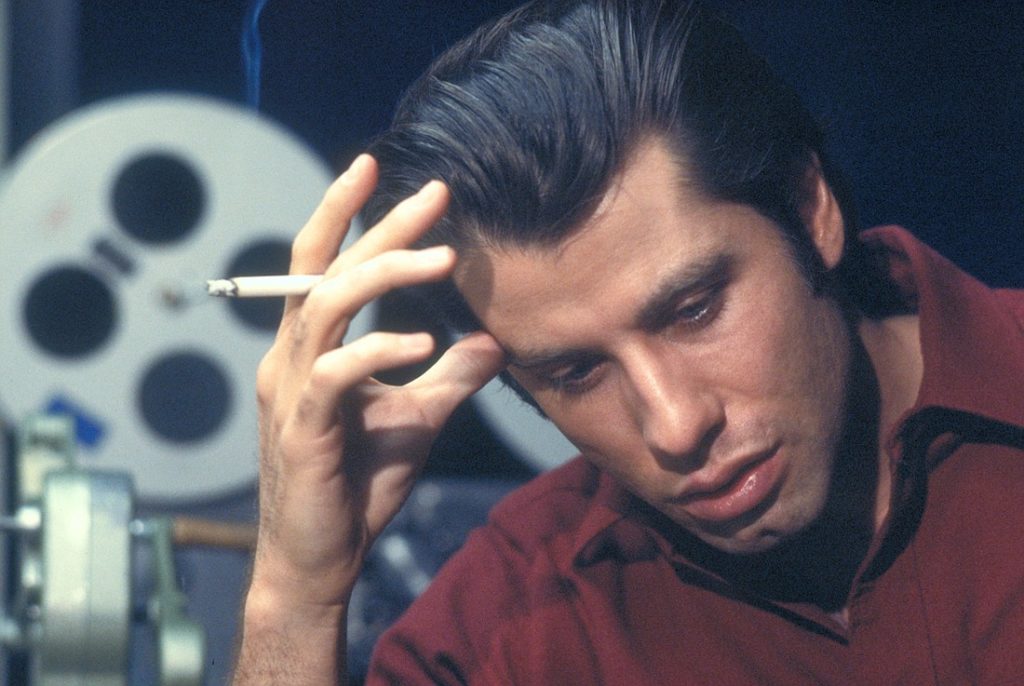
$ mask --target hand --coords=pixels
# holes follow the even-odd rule
[[[325,273],[325,278],[306,297],[288,299],[276,341],[259,366],[257,386],[261,415],[260,526],[245,618],[255,611],[302,619],[302,623],[339,622],[369,546],[398,511],[411,490],[438,432],[457,405],[498,373],[505,363],[502,349],[492,337],[479,331],[454,344],[424,375],[403,386],[388,386],[373,379],[376,372],[426,360],[435,345],[429,334],[372,333],[340,347],[348,325],[365,304],[395,288],[446,278],[455,267],[455,252],[444,246],[419,251],[408,248],[444,214],[449,193],[441,182],[429,182],[420,192],[396,206],[384,219],[339,256],[338,251],[352,218],[371,194],[376,182],[376,161],[364,154],[333,184],[293,245],[291,274]]]

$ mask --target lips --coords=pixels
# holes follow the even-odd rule
[[[743,462],[736,471],[710,477],[705,484],[699,484],[689,489],[676,503],[693,518],[713,522],[725,522],[739,517],[754,509],[774,491],[782,475],[782,461],[778,458],[778,449],[773,449]]]

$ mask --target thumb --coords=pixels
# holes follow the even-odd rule
[[[430,395],[429,401],[423,405],[431,420],[443,423],[459,404],[482,387],[504,369],[507,364],[506,354],[496,340],[486,332],[477,331],[467,335],[453,345],[421,376],[408,386],[419,391],[424,391]]]

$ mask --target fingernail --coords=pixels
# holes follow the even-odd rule
[[[442,182],[435,180],[431,180],[424,185],[417,193],[415,197],[418,203],[425,204],[434,200],[444,186]]]
[[[348,169],[342,174],[342,179],[349,180],[358,177],[364,171],[369,158],[367,154],[364,153],[357,156],[350,165]]]
[[[433,339],[431,335],[427,333],[415,333],[411,334],[406,334],[402,336],[402,342],[404,346],[412,350],[420,351],[429,349],[433,347]]]
[[[447,264],[451,259],[454,251],[449,246],[443,245],[423,249],[419,254],[420,261],[428,265],[443,264]]]

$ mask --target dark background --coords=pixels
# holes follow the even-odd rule
[[[716,0],[717,5],[800,92],[830,133],[831,152],[850,179],[863,226],[898,222],[982,280],[999,287],[1024,285],[1024,2],[909,2],[853,0],[775,2]],[[125,94],[153,91],[196,92],[244,103],[245,84],[239,46],[248,0],[10,0],[12,87],[10,153],[16,153],[31,136],[57,118],[83,105]],[[430,60],[479,23],[519,3],[508,0],[415,1],[411,0],[268,0],[260,22],[263,56],[261,112],[295,132],[339,170],[387,123],[396,98]],[[514,482],[533,473],[485,430],[471,407],[463,407],[438,442],[427,475],[463,478],[500,477]],[[244,575],[244,561],[197,559],[193,566],[211,565],[210,596]],[[383,317],[400,326],[422,326],[418,309],[393,298],[384,303]],[[197,513],[211,516],[252,510],[252,493],[230,502],[208,504]],[[226,660],[235,616],[233,608],[220,616],[218,660]]]
[[[1022,284],[1024,201],[1024,4],[1017,2],[908,2],[856,0],[772,2],[717,0],[717,4],[799,90],[830,131],[835,155],[851,178],[864,226],[898,221],[976,275],[998,285]],[[129,92],[156,90],[189,90],[242,101],[245,93],[238,41],[247,0],[104,0],[100,2],[12,0],[15,84],[12,99],[12,146],[16,146],[55,117],[79,105]],[[340,168],[387,122],[396,97],[433,57],[480,22],[517,4],[509,0],[268,1],[260,24],[264,50],[261,110],[294,130]]]

